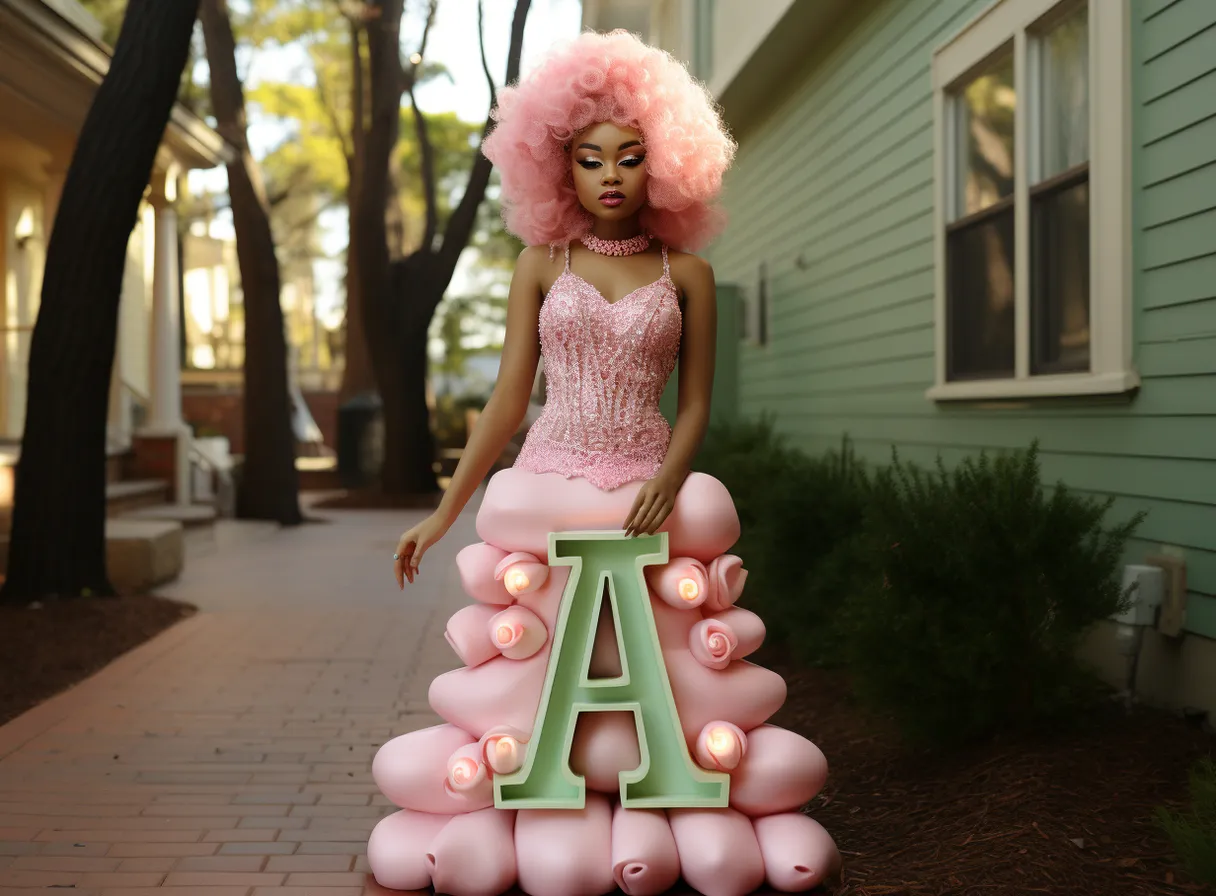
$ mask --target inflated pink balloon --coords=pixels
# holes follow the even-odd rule
[[[509,553],[491,544],[483,542],[469,545],[462,549],[457,555],[456,561],[463,589],[471,597],[478,601],[491,604],[506,605],[513,601],[503,582],[495,577],[495,568]]]
[[[508,552],[526,551],[546,562],[549,532],[593,529],[620,530],[642,483],[630,483],[606,492],[580,477],[568,479],[557,473],[535,473],[508,467],[494,474],[487,485],[476,523],[478,536]],[[706,564],[727,550],[738,540],[740,530],[738,517],[728,490],[716,478],[700,472],[689,473],[677,494],[675,505],[659,530],[669,532],[669,557],[692,556]]]
[[[718,670],[725,669],[736,656],[738,645],[738,638],[730,624],[724,621],[712,617],[699,621],[690,631],[689,648],[694,658],[708,668]]]
[[[682,650],[666,650],[664,654],[671,686],[686,739],[691,743],[706,724],[719,719],[730,722],[747,731],[767,721],[782,705],[786,696],[786,684],[780,674],[745,661],[737,661],[720,671],[707,668],[694,658],[685,645]]]
[[[527,608],[537,615],[549,630],[553,631],[571,569],[567,566],[552,567],[543,585],[536,591],[520,594],[516,601],[517,605]]]
[[[814,820],[800,813],[784,813],[752,820],[764,863],[768,885],[781,892],[805,892],[820,884],[840,867],[841,858],[835,843],[825,829]]]
[[[676,884],[680,874],[680,864],[674,836],[664,810],[627,809],[618,804],[614,806],[611,832],[612,846],[611,850],[613,877],[618,887],[628,896],[658,896]]]
[[[517,814],[515,832],[516,855],[520,888],[530,896],[601,896],[612,892],[616,886],[612,872],[611,839],[612,815],[608,798],[589,790],[583,810],[520,810]]]
[[[476,667],[452,670],[437,677],[432,681],[428,694],[431,707],[439,716],[478,739],[494,726],[506,725],[531,733],[544,684],[549,650],[548,646],[526,660],[511,660],[500,656]]]
[[[373,779],[383,794],[398,806],[423,812],[445,815],[455,814],[481,808],[492,803],[492,794],[478,803],[466,797],[455,797],[446,786],[450,759],[457,750],[478,744],[468,733],[454,726],[445,724],[416,731],[391,739],[377,751],[372,764]]]
[[[741,595],[748,572],[742,567],[742,560],[736,555],[725,554],[715,558],[709,566],[708,575],[710,582],[710,592],[705,606],[711,611],[722,611],[733,605]]]
[[[521,606],[513,606],[498,613],[489,620],[487,628],[494,646],[501,654],[509,659],[522,660],[534,655],[546,644],[549,636],[545,625],[535,613]]]
[[[450,618],[445,631],[445,639],[465,665],[471,667],[485,662],[501,654],[490,635],[490,620],[507,607],[477,603],[462,608]]]
[[[377,882],[384,887],[400,890],[421,890],[431,887],[430,868],[427,861],[427,854],[433,841],[451,820],[452,816],[427,814],[406,809],[402,809],[380,820],[371,833],[367,845],[368,863]]]
[[[634,713],[614,711],[581,713],[571,747],[569,764],[572,771],[585,777],[587,787],[600,792],[614,795],[619,793],[619,771],[637,769],[641,763]]]
[[[667,812],[677,847],[684,880],[704,896],[745,896],[759,887],[766,877],[762,856],[751,821],[740,813],[730,809],[672,809]]]
[[[779,727],[765,725],[748,731],[748,753],[732,775],[730,802],[733,807],[753,818],[797,809],[813,799],[823,788],[828,774],[826,758],[815,744],[798,734]]]
[[[514,885],[517,877],[514,838],[515,812],[490,808],[454,817],[433,840],[428,853],[428,863],[436,892],[464,896],[499,896]]]
[[[732,607],[722,612],[709,615],[705,619],[718,621],[730,626],[738,641],[732,658],[741,659],[749,655],[759,648],[763,642],[766,634],[766,628],[759,616],[749,610],[737,607]]]
[[[706,602],[710,592],[709,577],[704,564],[692,557],[677,557],[665,564],[645,567],[645,577],[652,592],[670,606],[682,610],[696,609]]]

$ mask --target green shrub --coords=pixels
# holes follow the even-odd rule
[[[844,586],[824,573],[824,563],[839,542],[854,534],[862,519],[866,476],[846,440],[839,451],[815,459],[790,446],[775,430],[770,416],[758,420],[712,427],[697,458],[697,469],[717,477],[731,492],[740,520],[742,537],[732,550],[743,559],[750,576],[741,603],[764,618],[771,642],[785,644],[803,661],[819,662],[831,659],[832,614],[839,605]]]
[[[1173,812],[1159,806],[1155,814],[1155,821],[1170,839],[1176,852],[1191,875],[1199,882],[1216,886],[1216,761],[1209,757],[1196,764],[1190,773],[1190,809],[1184,812]]]
[[[1080,638],[1091,625],[1126,606],[1116,575],[1126,541],[1140,522],[1141,516],[1108,530],[1101,525],[1110,504],[1079,496],[1060,485],[1048,494],[1041,484],[1036,446],[1003,456],[970,458],[948,473],[940,459],[935,475],[905,464],[896,455],[892,466],[878,474],[869,493],[863,534],[840,549],[855,575],[840,628],[859,695],[894,716],[911,740],[967,741],[1060,719],[1095,692],[1095,682],[1081,670],[1075,656]]]

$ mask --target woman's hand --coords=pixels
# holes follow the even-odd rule
[[[451,526],[440,515],[433,514],[407,531],[401,536],[394,554],[394,573],[400,589],[404,590],[404,583],[407,578],[413,584],[423,554],[445,534]]]
[[[652,534],[660,527],[673,508],[680,484],[674,477],[659,473],[642,485],[638,492],[630,512],[623,526],[627,535]]]

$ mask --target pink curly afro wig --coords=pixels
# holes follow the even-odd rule
[[[649,178],[647,204],[641,222],[655,237],[678,249],[694,251],[710,241],[720,230],[725,218],[712,204],[735,151],[735,143],[726,131],[711,95],[669,54],[646,45],[628,32],[586,33],[551,52],[542,63],[516,85],[500,90],[494,115],[497,125],[483,143],[483,152],[500,171],[506,227],[530,245],[568,242],[589,232],[593,218],[580,204],[569,176],[568,145],[575,133],[607,120],[642,132]]]

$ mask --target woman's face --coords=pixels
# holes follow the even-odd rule
[[[640,133],[634,128],[620,126],[610,121],[590,126],[575,136],[571,144],[571,168],[574,183],[580,203],[597,218],[609,221],[622,221],[638,214],[646,203],[648,174],[645,163],[645,151]]]

